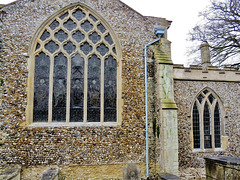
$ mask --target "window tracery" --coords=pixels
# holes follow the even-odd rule
[[[119,58],[116,49],[116,41],[108,27],[100,18],[89,9],[83,6],[77,5],[64,10],[56,16],[40,31],[35,43],[35,49],[33,49],[33,59],[35,63],[34,80],[33,113],[32,122],[117,122],[117,82],[119,71],[117,62]]]
[[[221,110],[219,105],[220,101],[216,94],[211,90],[207,88],[203,90],[202,90],[196,98],[192,110],[192,114],[193,144],[193,148],[196,149],[210,149],[221,148],[222,144],[221,140],[223,133],[223,124],[221,116]]]

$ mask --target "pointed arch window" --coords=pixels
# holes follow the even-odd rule
[[[222,146],[223,127],[221,111],[219,104],[221,103],[219,99],[215,93],[212,90],[208,89],[204,89],[197,97],[194,103],[192,110],[192,116],[193,148],[196,149],[210,149],[221,148]]]
[[[98,15],[90,8],[80,3],[77,5],[72,5],[62,10],[56,15],[52,17],[38,33],[32,51],[32,62],[35,70],[32,75],[34,78],[34,85],[31,105],[33,108],[30,117],[30,122],[37,123],[68,122],[79,122],[83,123],[92,122],[100,123],[109,122],[117,122],[117,107],[119,103],[117,90],[120,85],[119,81],[120,75],[119,59],[120,55],[118,43],[114,34],[110,27],[103,18]]]

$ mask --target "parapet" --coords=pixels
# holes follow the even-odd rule
[[[216,66],[210,66],[204,67],[200,65],[190,65],[190,67],[184,67],[184,65],[180,64],[174,64],[173,67],[173,78],[176,80],[185,80],[204,81],[210,81],[229,82],[240,82],[240,70],[233,67],[230,67],[220,68]]]

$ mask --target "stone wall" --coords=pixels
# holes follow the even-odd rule
[[[228,71],[220,70],[204,70],[200,67],[190,68],[186,69],[175,66],[174,85],[175,100],[177,104],[178,108],[178,126],[179,148],[179,167],[204,167],[204,161],[203,157],[219,156],[220,155],[240,156],[240,141],[239,137],[240,121],[240,112],[239,114],[240,104],[239,100],[240,92],[239,71],[232,69]],[[225,117],[223,117],[224,124],[225,130],[225,134],[228,138],[227,148],[220,151],[202,152],[193,152],[192,144],[191,139],[192,139],[191,134],[192,129],[191,128],[192,124],[191,119],[191,107],[194,102],[197,95],[201,90],[206,87],[211,88],[219,97],[223,104],[225,112]],[[222,81],[216,79],[220,77],[222,71],[224,71],[224,77]]]
[[[25,167],[32,166],[59,165],[82,165],[117,164],[132,161],[139,163],[145,163],[145,128],[144,87],[143,50],[144,45],[155,39],[154,28],[169,28],[170,22],[160,18],[151,18],[145,17],[136,12],[118,0],[97,0],[81,1],[89,6],[106,19],[117,35],[122,48],[122,89],[123,111],[120,125],[107,127],[103,126],[79,127],[65,127],[67,126],[54,127],[22,126],[26,120],[27,92],[28,66],[27,60],[32,38],[35,32],[42,23],[51,15],[65,6],[71,3],[79,1],[75,0],[55,0],[51,1],[31,0],[21,0],[4,7],[3,10],[6,13],[1,24],[1,31],[2,47],[1,56],[3,59],[2,68],[4,81],[3,90],[2,107],[3,114],[1,120],[1,130],[7,134],[6,139],[1,151],[1,159],[7,163],[20,164]],[[145,174],[145,169],[141,171]]]

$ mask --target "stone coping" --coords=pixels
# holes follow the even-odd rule
[[[207,66],[205,69],[203,66],[199,65],[191,65],[188,67],[186,67],[182,64],[173,64],[173,68],[176,69],[180,69],[195,70],[208,70],[223,71],[231,71],[240,72],[240,70],[236,70],[235,68],[231,66],[227,66],[223,68],[219,68],[218,66]]]
[[[236,157],[232,157],[222,156],[220,157],[205,157],[204,159],[207,161],[212,161],[223,164],[232,165],[240,166],[240,158]]]

